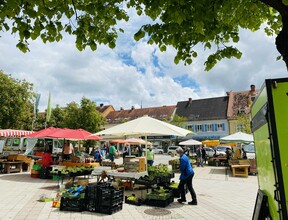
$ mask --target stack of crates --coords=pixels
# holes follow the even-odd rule
[[[109,183],[96,183],[98,184],[88,185],[86,189],[86,209],[87,211],[100,213],[107,214],[112,214],[121,210],[123,206],[124,194],[123,190],[117,190]]]

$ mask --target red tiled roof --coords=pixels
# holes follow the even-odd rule
[[[106,117],[106,119],[107,123],[111,124],[118,123],[122,123],[128,121],[147,115],[154,118],[161,120],[166,119],[170,120],[174,113],[176,106],[161,106],[163,107],[158,107],[144,108],[138,109],[132,108],[128,110],[124,110],[122,109],[118,111],[114,111],[109,113]]]

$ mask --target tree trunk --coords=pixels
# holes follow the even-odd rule
[[[284,26],[284,22],[283,24],[283,27],[281,31],[276,38],[275,44],[277,49],[282,56],[282,58],[286,65],[287,71],[288,69],[288,26]]]
[[[284,5],[282,1],[283,0],[260,0],[260,1],[279,12],[282,18],[282,29],[276,38],[275,44],[277,49],[281,55],[284,62],[285,62],[287,70],[288,72],[288,6]]]

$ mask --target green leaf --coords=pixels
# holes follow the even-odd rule
[[[161,53],[162,52],[166,51],[166,46],[164,45],[163,44],[160,48]]]
[[[186,62],[188,65],[192,64],[192,59],[191,58],[187,58],[186,61]]]
[[[278,61],[282,59],[282,55],[280,55],[276,57],[276,61]]]
[[[288,6],[288,0],[282,0],[282,3],[287,6]]]
[[[141,28],[134,36],[134,38],[137,42],[138,41],[145,36],[145,32],[144,31],[143,32]]]
[[[31,36],[29,31],[28,30],[24,30],[23,33],[24,37],[27,39],[31,38],[29,37]]]

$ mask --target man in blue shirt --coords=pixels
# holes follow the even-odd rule
[[[177,200],[180,203],[186,202],[186,195],[184,187],[186,185],[191,195],[192,199],[192,201],[187,203],[190,205],[197,205],[197,198],[192,184],[192,180],[194,175],[194,171],[190,163],[190,159],[184,154],[184,150],[180,147],[179,146],[176,150],[176,151],[180,156],[180,169],[181,173],[180,178],[180,182],[178,188],[180,191],[181,198]]]
[[[95,161],[100,163],[101,166],[102,164],[102,160],[104,160],[105,159],[103,151],[99,148],[101,147],[97,147],[95,152],[94,153],[94,159]]]

